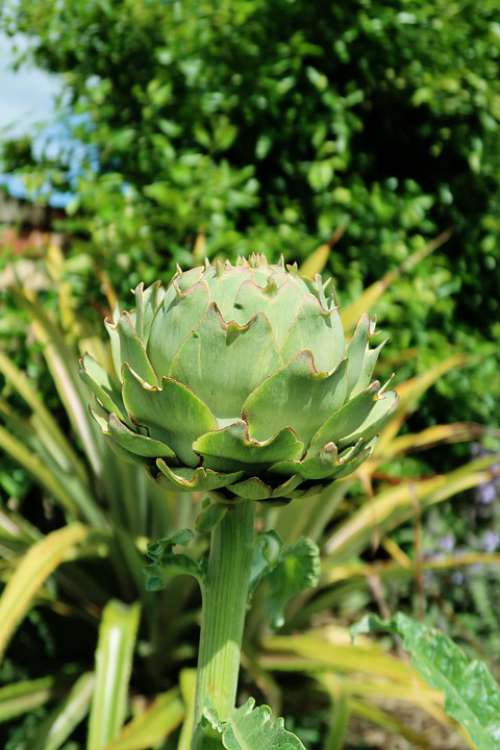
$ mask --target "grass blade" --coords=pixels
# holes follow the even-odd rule
[[[85,396],[85,390],[79,376],[76,358],[71,350],[67,346],[60,332],[40,305],[19,293],[18,298],[20,303],[29,313],[35,335],[42,345],[45,358],[75,433],[79,436],[86,455],[95,474],[100,477],[103,467],[99,447],[100,437],[91,422],[91,418],[87,409],[87,400]]]
[[[43,403],[39,395],[24,372],[17,368],[5,354],[0,351],[0,371],[10,384],[30,407],[38,421],[41,429],[37,431],[41,440],[45,433],[57,450],[59,460],[64,459],[63,468],[69,469],[71,467],[78,475],[82,481],[87,482],[87,476],[83,465],[57,423]]]
[[[491,480],[492,475],[489,468],[500,461],[498,455],[492,455],[471,462],[450,473],[419,481],[407,481],[399,485],[380,492],[375,498],[368,501],[335,530],[326,543],[325,550],[330,559],[326,562],[328,566],[356,555],[369,544],[375,532],[381,537],[414,515],[416,503],[423,509],[447,499],[458,493]]]
[[[417,251],[410,256],[397,268],[389,272],[381,279],[377,281],[370,286],[355,300],[342,311],[341,316],[344,327],[349,331],[354,328],[362,314],[368,312],[376,303],[392,283],[403,274],[410,270],[427,256],[447,242],[451,235],[451,231],[447,230],[438,235],[435,239],[431,240],[425,247]]]
[[[0,598],[0,657],[3,653],[15,629],[30,608],[34,597],[42,585],[61,563],[74,554],[78,545],[89,536],[90,529],[82,524],[76,523],[53,532],[33,545],[21,559],[17,567],[8,582]]]
[[[111,600],[104,610],[101,624],[96,652],[96,681],[90,714],[87,750],[101,750],[119,735],[126,717],[129,685],[134,649],[140,614],[140,606],[136,604],[128,606],[116,600]]]

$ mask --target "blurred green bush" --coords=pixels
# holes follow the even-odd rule
[[[454,346],[474,354],[474,365],[441,383],[421,419],[428,424],[445,412],[448,418],[491,421],[500,399],[495,357],[500,331],[498,316],[500,205],[500,87],[498,77],[500,34],[497,1],[397,0],[389,4],[372,0],[314,4],[301,0],[161,1],[20,0],[3,8],[2,27],[29,35],[34,61],[43,68],[63,75],[66,90],[60,115],[75,140],[58,147],[50,138],[38,145],[36,162],[29,138],[4,143],[2,170],[25,172],[30,187],[50,186],[72,191],[66,228],[97,257],[120,294],[141,280],[167,279],[174,263],[191,264],[191,257],[246,254],[251,250],[303,260],[319,245],[344,232],[328,261],[344,302],[355,297],[365,285],[399,263],[443,229],[452,228],[452,237],[437,255],[421,264],[412,279],[399,282],[384,299],[383,318],[390,324],[393,353],[417,345],[421,356],[404,368],[423,370]],[[93,278],[86,276],[86,299],[100,293]]]

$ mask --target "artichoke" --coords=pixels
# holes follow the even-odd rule
[[[145,289],[141,283],[135,291],[136,311],[117,313],[106,325],[110,338],[116,380],[87,354],[82,361],[83,376],[98,400],[94,416],[117,450],[145,463],[170,487],[186,491],[214,491],[221,501],[248,500],[282,502],[317,491],[333,480],[350,474],[372,453],[377,434],[396,406],[396,395],[370,380],[380,349],[368,346],[375,325],[364,315],[347,347],[334,295],[318,275],[313,282],[300,276],[295,266],[270,265],[262,255],[238,260],[237,265],[216,262],[184,272],[179,269],[167,289],[156,283]]]

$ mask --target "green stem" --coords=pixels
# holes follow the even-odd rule
[[[195,728],[200,718],[204,707],[207,703],[216,710],[219,720],[225,720],[235,705],[243,631],[246,611],[254,541],[254,502],[244,502],[229,509],[213,531],[205,585],[203,589],[203,604],[196,691]]]

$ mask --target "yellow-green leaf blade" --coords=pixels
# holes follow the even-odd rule
[[[46,537],[34,544],[22,558],[6,586],[0,598],[0,655],[3,653],[16,627],[28,611],[35,596],[39,589],[56,568],[76,551],[78,545],[88,537],[90,529],[82,524],[76,523],[50,533]]]
[[[118,736],[126,717],[129,681],[131,672],[133,655],[140,614],[140,607],[138,603],[128,606],[116,600],[111,600],[104,610],[99,632],[98,643],[96,651],[96,680],[90,715],[87,750],[101,750]]]

